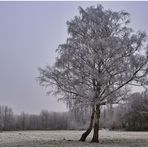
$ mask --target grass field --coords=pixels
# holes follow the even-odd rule
[[[87,147],[104,146],[108,147],[113,146],[113,147],[118,146],[118,147],[122,146],[126,147],[133,146],[137,147],[135,146],[141,147],[139,146],[144,146],[148,147],[148,132],[126,132],[122,131],[122,132],[117,131],[113,131],[101,130],[100,133],[100,143],[91,143],[90,140],[91,142],[92,132],[87,139],[86,142],[82,142],[78,141],[81,135],[84,131],[18,131],[4,132],[0,133],[0,146],[4,147],[11,146],[34,146],[34,147],[38,146],[42,147],[43,146],[49,146],[54,147],[54,146],[58,147],[62,146],[71,147],[69,146],[78,147]]]

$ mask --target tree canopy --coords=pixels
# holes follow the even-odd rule
[[[117,90],[119,96],[120,94],[119,90],[126,85],[143,85],[147,82],[146,77],[148,67],[147,63],[148,59],[148,48],[144,46],[144,42],[146,38],[146,33],[138,31],[137,33],[134,33],[132,29],[128,27],[129,19],[129,14],[123,11],[119,12],[114,12],[110,10],[104,10],[102,6],[98,5],[97,7],[89,7],[85,10],[81,7],[79,8],[80,16],[75,16],[72,20],[67,22],[69,36],[66,43],[59,45],[57,50],[58,55],[54,67],[46,66],[46,68],[40,70],[40,76],[39,78],[41,85],[52,86],[54,94],[60,94],[60,98],[71,104],[72,102],[76,104],[90,104],[93,102],[101,104],[101,103],[105,103],[109,100],[109,96],[114,94]]]

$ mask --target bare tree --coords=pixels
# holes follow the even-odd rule
[[[0,106],[0,131],[5,130],[12,130],[14,123],[14,117],[12,109],[7,106]]]
[[[32,114],[30,115],[29,116],[29,129],[34,130],[39,129],[43,129],[42,126],[41,122],[42,124],[41,116]]]
[[[144,85],[147,83],[148,63],[148,49],[145,45],[146,33],[140,32],[134,33],[132,29],[128,27],[129,19],[129,14],[123,11],[119,12],[115,12],[110,10],[104,10],[102,6],[98,5],[97,7],[88,7],[87,9],[79,8],[80,16],[75,16],[72,20],[67,22],[69,36],[66,43],[59,45],[57,50],[58,56],[57,56],[55,64],[51,67],[47,65],[46,68],[39,68],[40,73],[39,80],[41,85],[52,88],[49,92],[53,92],[53,94],[60,94],[59,99],[65,101],[68,105],[69,109],[76,106],[84,107],[91,106],[92,108],[92,114],[89,127],[87,131],[83,134],[80,140],[84,141],[94,126],[94,132],[92,142],[99,142],[98,138],[99,138],[98,132],[99,128],[100,106],[109,103],[118,103],[121,99],[124,92],[123,90],[130,85]]]
[[[125,122],[126,124],[126,129],[129,130],[148,130],[148,123],[147,125],[148,121],[148,94],[145,90],[145,92],[139,93],[133,93],[133,94],[129,96],[129,100],[126,108],[126,112],[123,113]]]
[[[2,106],[0,106],[0,131],[2,131],[4,126],[4,110]]]
[[[29,126],[29,115],[23,112],[21,114],[17,116],[17,125],[20,130],[27,130]]]

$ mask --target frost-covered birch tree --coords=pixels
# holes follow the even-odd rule
[[[82,134],[81,141],[85,141],[86,137],[88,136],[92,129],[94,129],[93,137],[91,142],[99,142],[98,138],[100,112],[100,106],[109,103],[113,104],[119,102],[123,95],[127,87],[131,85],[142,86],[148,82],[147,78],[148,68],[148,49],[145,42],[146,38],[146,33],[138,31],[136,34],[132,29],[128,27],[129,21],[129,13],[124,11],[116,12],[109,10],[105,10],[100,4],[96,7],[89,7],[85,9],[80,7],[79,10],[80,16],[75,16],[72,20],[67,22],[68,31],[68,35],[66,43],[59,45],[57,49],[57,56],[55,64],[52,66],[47,65],[45,68],[39,68],[40,74],[39,78],[40,84],[47,87],[50,86],[49,92],[53,92],[53,94],[59,94],[59,98],[67,103],[69,107],[92,107],[92,115],[90,120],[90,124],[86,132]]]

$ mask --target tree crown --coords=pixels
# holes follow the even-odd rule
[[[43,69],[39,68],[40,72],[39,80],[41,85],[48,86],[52,86],[52,92],[55,94],[60,94],[62,100],[66,101],[66,102],[70,107],[78,105],[82,105],[83,106],[98,104],[102,105],[108,103],[113,103],[118,102],[125,92],[128,85],[144,85],[147,83],[148,63],[148,48],[144,45],[146,38],[146,33],[138,31],[136,34],[132,29],[128,27],[130,21],[129,17],[129,13],[123,11],[119,12],[115,12],[110,10],[104,10],[101,4],[96,7],[89,7],[84,10],[83,8],[79,7],[80,16],[75,16],[72,20],[67,22],[69,36],[67,39],[66,43],[59,45],[56,51],[57,51],[58,55],[55,63],[52,67],[48,66]]]

